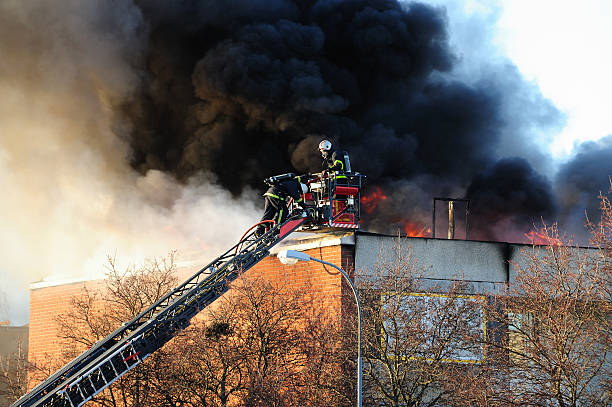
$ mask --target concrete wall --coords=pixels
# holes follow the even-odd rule
[[[356,237],[356,252],[355,265],[359,275],[370,276],[376,274],[376,263],[383,259],[388,262],[397,263],[398,256],[395,250],[399,249],[403,256],[407,256],[411,251],[411,258],[422,272],[424,287],[439,286],[442,291],[453,281],[462,280],[469,282],[469,293],[486,293],[497,292],[505,286],[509,280],[509,265],[508,260],[513,254],[515,248],[506,243],[420,238],[400,238],[389,236],[358,233]]]
[[[0,359],[2,359],[3,363],[10,359],[16,359],[21,357],[20,352],[24,352],[27,353],[28,347],[28,325],[16,327],[17,326],[0,325]],[[6,399],[3,395],[7,389],[0,387],[0,406],[9,405],[9,399]],[[11,363],[12,366],[17,366],[17,363]],[[0,382],[0,386],[4,386],[4,383]]]
[[[509,276],[511,284],[516,278],[517,272],[522,268],[527,267],[528,259],[525,255],[528,253],[534,254],[539,258],[543,259],[551,255],[550,251],[547,247],[539,246],[533,247],[529,245],[509,245],[514,249],[513,254],[510,259]],[[578,267],[577,263],[584,261],[591,262],[596,262],[601,261],[599,250],[591,247],[568,247],[568,249],[571,259],[565,259],[577,265],[573,268],[577,269]],[[553,259],[549,259],[544,261],[549,261]]]
[[[501,242],[491,242],[422,238],[403,237],[398,241],[398,237],[358,232],[355,237],[355,266],[359,275],[366,277],[375,273],[377,260],[397,261],[398,255],[394,252],[398,246],[404,257],[410,252],[418,267],[423,269],[424,286],[438,287],[442,290],[453,281],[466,280],[466,292],[473,294],[490,294],[498,292],[515,280],[518,268],[526,263],[522,255],[524,250],[535,250],[545,256],[545,248],[534,248],[530,245],[513,244]],[[586,254],[596,252],[591,248],[573,249]]]
[[[21,350],[27,351],[28,345],[28,332],[29,328],[27,325],[23,326],[18,326],[0,325],[0,356],[3,357],[13,354],[21,348]]]

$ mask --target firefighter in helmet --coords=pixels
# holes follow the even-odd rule
[[[346,151],[339,150],[335,150],[332,144],[329,140],[322,140],[319,144],[319,150],[321,153],[324,160],[323,165],[324,169],[323,172],[335,175],[336,179],[342,179],[347,177],[343,174],[347,172],[351,172],[348,154]]]
[[[308,187],[301,182],[300,176],[294,176],[291,173],[291,177],[287,177],[283,180],[283,176],[267,178],[266,183],[270,186],[264,194],[264,213],[260,222],[268,220],[274,220],[275,224],[281,224],[286,220],[288,213],[287,201],[291,198],[304,209],[302,195],[308,191]],[[266,229],[270,227],[270,223],[266,222],[259,225],[256,231],[256,235],[260,236],[264,234]]]

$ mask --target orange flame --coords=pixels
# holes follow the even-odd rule
[[[532,230],[528,233],[524,234],[529,243],[535,245],[552,245],[559,246],[563,245],[562,241],[555,237],[550,236],[545,233],[536,230]]]
[[[375,209],[378,204],[382,201],[387,199],[387,197],[382,191],[380,187],[376,187],[376,190],[371,193],[367,195],[362,196],[360,201],[363,208],[367,214],[371,214]]]
[[[403,224],[404,233],[405,231],[406,236],[413,237],[431,237],[431,229],[426,226],[422,227],[421,226],[406,220],[399,221]]]

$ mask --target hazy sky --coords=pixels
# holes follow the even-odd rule
[[[568,152],[576,141],[595,139],[612,133],[612,117],[610,113],[612,89],[612,54],[610,50],[612,43],[612,2],[605,0],[590,0],[578,2],[545,0],[541,1],[507,0],[503,4],[504,9],[499,22],[498,42],[527,78],[537,82],[545,96],[549,97],[568,117],[567,125],[558,138],[559,142],[551,146],[553,152],[559,154]]]
[[[5,215],[5,227],[0,228],[0,317],[18,325],[28,322],[29,283],[42,279],[72,278],[64,270],[77,270],[81,277],[99,275],[106,255],[121,250],[116,256],[134,261],[145,256],[163,255],[165,250],[178,249],[184,253],[207,251],[212,255],[234,241],[260,215],[255,204],[259,198],[251,191],[236,199],[215,185],[214,180],[201,180],[179,188],[164,174],[154,171],[139,177],[121,160],[105,160],[106,157],[126,157],[129,153],[127,147],[113,136],[106,102],[130,93],[134,78],[125,61],[140,45],[137,31],[139,14],[129,2],[120,3],[124,9],[103,10],[105,15],[115,14],[122,31],[134,30],[133,44],[120,44],[112,37],[96,37],[96,50],[89,48],[88,33],[94,37],[98,7],[115,7],[112,3],[73,7],[67,1],[53,8],[65,7],[70,21],[57,32],[52,31],[53,21],[48,21],[48,35],[33,36],[27,21],[35,13],[44,20],[45,10],[30,10],[25,6],[5,21],[0,13],[0,73],[0,96],[0,181],[5,195],[0,202],[0,209]],[[535,132],[538,143],[546,145],[560,163],[570,154],[575,143],[612,134],[612,115],[609,110],[612,87],[612,55],[610,49],[612,34],[612,0],[585,0],[578,2],[563,0],[433,0],[424,2],[445,8],[448,16],[450,40],[460,60],[453,73],[466,81],[485,67],[511,63],[567,116],[564,129],[547,129],[549,135]],[[11,33],[24,26],[26,34],[7,40]],[[35,54],[39,63],[30,66],[23,63]],[[67,44],[77,52],[62,56]],[[91,133],[86,142],[74,134]],[[164,199],[175,202],[171,207],[164,207]],[[10,9],[14,3],[5,3],[0,10]],[[219,237],[219,229],[228,232]]]
[[[559,160],[571,153],[574,143],[603,137],[612,133],[612,116],[610,112],[612,89],[612,25],[612,2],[607,0],[586,0],[578,2],[566,0],[433,0],[426,3],[445,6],[449,16],[451,41],[455,43],[469,65],[493,61],[497,58],[509,58],[526,79],[538,85],[544,97],[549,98],[567,117],[567,124],[560,133],[556,134],[549,145],[551,151]]]

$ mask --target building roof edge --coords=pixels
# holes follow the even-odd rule
[[[350,232],[317,234],[311,233],[307,235],[309,236],[289,238],[271,249],[270,250],[270,254],[276,254],[282,250],[289,249],[301,251],[318,248],[341,245],[355,245],[355,235],[353,231]]]

